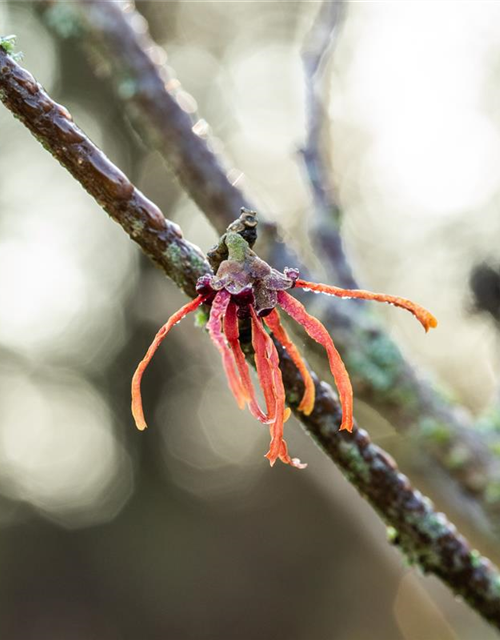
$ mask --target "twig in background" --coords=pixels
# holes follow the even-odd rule
[[[345,3],[340,1],[326,1],[321,6],[303,47],[302,56],[305,85],[306,119],[306,139],[301,151],[313,199],[314,215],[311,221],[314,245],[320,250],[322,261],[330,276],[341,286],[347,288],[358,288],[343,246],[342,238],[340,233],[341,211],[336,199],[327,149],[330,143],[329,136],[329,121],[327,111],[327,90],[325,86],[325,72],[329,55],[336,43],[336,37],[341,29],[345,11]]]
[[[407,478],[399,472],[393,460],[377,446],[373,445],[365,431],[356,428],[352,435],[337,431],[341,414],[336,396],[328,385],[315,379],[316,399],[314,409],[308,417],[297,411],[297,398],[301,397],[303,389],[302,377],[287,354],[281,350],[281,363],[288,400],[301,421],[331,459],[335,461],[346,476],[389,526],[391,541],[424,570],[437,576],[486,620],[500,630],[500,575],[490,562],[473,550],[443,514],[435,512],[430,501],[412,488]],[[171,278],[192,296],[196,277],[208,271],[208,266],[198,249],[184,240],[178,228],[163,217],[157,207],[144,197],[112,163],[96,148],[73,122],[69,113],[51,99],[30,74],[22,68],[0,47],[0,98],[3,103],[77,180]]]

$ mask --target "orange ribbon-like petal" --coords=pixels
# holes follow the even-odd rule
[[[272,332],[275,337],[286,350],[295,365],[299,371],[304,382],[305,390],[301,402],[297,408],[306,415],[310,415],[314,407],[315,397],[315,389],[313,380],[296,346],[290,339],[285,329],[281,323],[280,317],[276,307],[264,320]]]
[[[391,295],[374,293],[366,290],[356,289],[345,289],[319,283],[314,283],[297,279],[294,285],[297,287],[342,298],[352,299],[353,298],[371,300],[387,303],[405,309],[414,315],[424,328],[427,333],[430,328],[437,328],[438,321],[430,312],[423,307],[407,299]]]
[[[207,296],[200,295],[182,307],[170,317],[157,333],[144,358],[139,364],[132,379],[131,389],[132,395],[132,412],[137,428],[142,431],[147,427],[143,411],[141,391],[141,381],[144,372],[156,351],[172,327],[183,319],[186,315],[195,310],[206,300]]]
[[[282,309],[287,313],[295,320],[302,325],[310,337],[324,347],[328,356],[331,371],[335,381],[338,390],[343,413],[342,417],[341,430],[345,429],[351,432],[353,427],[353,393],[350,379],[344,364],[327,330],[319,320],[307,313],[303,305],[285,291],[277,291],[278,302]]]
[[[298,468],[304,468],[308,465],[301,463],[299,459],[290,457],[283,435],[284,424],[290,416],[290,409],[285,407],[285,391],[279,366],[279,356],[272,340],[265,330],[261,320],[257,315],[253,307],[250,307],[252,328],[252,340],[255,352],[255,359],[259,380],[265,396],[268,414],[273,415],[273,420],[270,425],[271,439],[270,449],[265,457],[269,459],[272,467],[278,458],[283,462]]]

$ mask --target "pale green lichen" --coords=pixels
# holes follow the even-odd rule
[[[497,442],[493,443],[489,443],[488,446],[489,450],[494,454],[498,456],[500,456],[500,442]]]
[[[351,475],[355,477],[360,478],[367,484],[370,480],[371,477],[370,466],[364,459],[356,445],[346,440],[341,440],[339,444],[339,449],[344,457],[344,464],[346,463],[347,468],[345,472],[349,476]]]
[[[135,96],[137,92],[137,83],[131,78],[125,78],[119,82],[117,86],[117,92],[120,98],[124,100],[127,100]]]
[[[145,224],[142,218],[134,217],[131,221],[131,229],[130,234],[133,238],[136,237],[140,236],[143,232],[145,228]]]
[[[192,278],[196,279],[208,272],[208,266],[202,255],[194,251],[187,252],[183,251],[179,245],[172,241],[163,252],[163,256],[167,264],[166,267],[171,278],[182,288],[186,290],[192,291]]]
[[[414,390],[410,381],[406,382],[403,375],[403,362],[401,354],[395,345],[384,336],[378,335],[368,340],[363,332],[356,341],[359,347],[348,351],[346,355],[346,363],[348,371],[353,378],[359,377],[363,385],[367,384],[371,387],[370,391],[376,395],[378,401],[389,402],[399,405],[405,404],[406,410],[413,410],[417,404]]]
[[[197,272],[201,276],[207,273],[208,267],[207,263],[204,257],[197,253],[198,252],[193,252],[190,256],[189,260],[191,269]]]
[[[225,243],[228,250],[230,260],[234,260],[238,262],[243,262],[246,256],[249,249],[249,245],[245,240],[239,233],[233,232],[228,232],[225,236]]]
[[[440,538],[448,533],[449,525],[445,516],[441,513],[430,512],[422,519],[424,520],[422,529],[431,539],[436,540]]]
[[[478,550],[474,549],[470,551],[470,557],[471,563],[474,568],[480,568],[482,564],[482,557]]]
[[[179,246],[173,243],[170,243],[164,252],[165,256],[172,265],[177,268],[181,267],[182,256],[182,252]]]
[[[450,450],[445,457],[444,462],[448,469],[452,470],[456,470],[464,467],[470,460],[471,455],[469,450],[465,444],[457,443]]]
[[[496,576],[489,584],[488,589],[488,595],[493,598],[499,598],[500,596],[500,576]]]
[[[490,409],[481,416],[477,421],[475,427],[485,433],[491,432],[496,433],[500,432],[500,411],[496,407]]]
[[[16,44],[16,35],[9,35],[7,36],[0,36],[0,46],[5,52],[9,54],[13,54]]]
[[[78,37],[84,34],[80,17],[76,9],[69,3],[58,3],[53,5],[44,12],[44,17],[47,23],[61,38],[65,39]]]
[[[487,504],[491,505],[496,503],[500,501],[500,481],[496,480],[497,481],[490,481],[486,486],[484,493],[484,498]]]
[[[450,428],[447,424],[433,417],[426,417],[419,420],[418,425],[419,435],[432,443],[439,445],[444,445],[450,442],[452,435]]]
[[[439,565],[441,561],[440,553],[436,544],[440,538],[447,535],[449,531],[449,524],[444,514],[435,512],[430,510],[423,513],[419,510],[418,512],[408,512],[405,517],[405,521],[416,529],[422,538],[422,543],[417,543],[409,536],[398,536],[396,543],[399,548],[403,551],[409,564],[419,566],[422,571],[428,571],[430,567]],[[429,508],[433,505],[429,502]],[[424,542],[425,538],[429,541]]]
[[[23,53],[14,51],[16,44],[16,39],[17,39],[15,35],[9,35],[7,36],[0,36],[0,47],[8,54],[17,62],[21,61],[23,58]]]

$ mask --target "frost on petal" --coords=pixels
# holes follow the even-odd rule
[[[342,408],[342,421],[340,429],[346,429],[352,432],[353,424],[353,393],[348,373],[342,360],[333,343],[332,339],[324,326],[319,320],[307,313],[307,312],[302,304],[285,291],[278,292],[278,301],[283,310],[304,327],[309,336],[324,347],[327,352],[331,371],[337,387]]]
[[[132,379],[131,392],[132,390],[132,412],[137,428],[142,431],[147,427],[143,410],[141,392],[141,382],[144,372],[156,351],[172,327],[183,319],[186,315],[195,310],[206,300],[207,295],[200,295],[182,307],[168,319],[165,325],[163,325],[156,335],[145,356],[138,366]]]
[[[269,450],[265,457],[269,459],[272,467],[278,458],[283,462],[299,468],[306,468],[298,459],[293,459],[289,456],[286,443],[283,437],[284,424],[290,415],[290,410],[285,407],[285,392],[279,362],[279,355],[272,340],[265,330],[262,322],[252,307],[251,312],[252,332],[257,370],[268,408],[270,403],[274,402],[275,410],[274,419],[270,425],[271,441]]]
[[[286,350],[301,375],[305,387],[303,396],[298,408],[298,410],[309,416],[313,409],[315,400],[315,389],[313,380],[296,346],[290,339],[284,327],[282,326],[278,311],[275,308],[265,319],[265,321],[275,337]]]
[[[312,291],[343,298],[353,298],[371,300],[383,302],[405,309],[412,313],[422,325],[427,333],[430,328],[435,328],[438,323],[436,318],[427,310],[421,306],[407,299],[391,295],[374,293],[366,290],[351,289],[343,289],[338,287],[317,283],[313,283],[299,279],[296,279],[295,286]]]
[[[224,368],[228,381],[229,386],[240,408],[243,409],[249,398],[242,382],[236,371],[231,351],[228,346],[221,327],[221,322],[226,313],[232,295],[227,291],[223,289],[216,294],[212,304],[209,320],[207,324],[207,329],[212,340],[221,354]]]
[[[239,341],[239,330],[237,314],[237,305],[232,301],[229,302],[224,319],[224,333],[230,346],[239,375],[248,397],[249,407],[250,411],[255,418],[264,423],[268,423],[268,417],[259,406],[257,401],[248,366]]]

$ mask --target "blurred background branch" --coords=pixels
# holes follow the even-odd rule
[[[341,211],[335,196],[335,190],[332,177],[333,173],[329,157],[330,153],[328,108],[330,87],[327,81],[329,62],[342,26],[346,6],[344,2],[326,1],[321,4],[317,16],[305,41],[302,52],[305,86],[306,118],[306,141],[301,150],[313,199],[314,215],[311,223],[314,245],[321,252],[321,262],[330,277],[343,288],[359,288],[355,279],[344,248],[340,231],[341,223]]]
[[[370,404],[408,437],[412,436],[414,445],[433,460],[446,477],[452,479],[458,488],[454,505],[467,513],[477,525],[496,533],[499,529],[500,505],[500,459],[496,452],[498,448],[498,435],[495,427],[499,420],[496,412],[481,421],[480,432],[466,409],[448,398],[425,380],[406,359],[363,303],[334,304],[314,297],[314,313],[319,316],[333,335],[351,373],[356,396]],[[148,142],[157,149],[179,178],[189,194],[221,234],[237,205],[257,206],[229,182],[224,164],[210,149],[210,138],[206,123],[199,119],[194,123],[183,109],[189,97],[178,80],[168,76],[162,50],[150,38],[147,24],[132,4],[104,3],[93,0],[79,0],[73,4],[54,2],[46,5],[46,21],[62,36],[73,36],[75,41],[99,55],[99,69],[108,68],[117,93]],[[340,27],[341,12],[338,3],[324,2],[308,38],[304,50],[308,115],[308,137],[303,151],[313,194],[315,218],[313,224],[315,241],[321,239],[322,263],[329,277],[348,283],[353,279],[350,265],[345,255],[339,230],[340,213],[321,137],[325,130],[324,69],[333,50]],[[306,271],[286,244],[277,241],[274,226],[264,224],[260,253],[277,267],[295,265]]]
[[[399,472],[393,460],[378,447],[372,444],[366,432],[356,428],[352,435],[338,432],[340,408],[335,395],[327,384],[316,382],[317,396],[314,411],[306,418],[295,409],[302,380],[286,353],[282,349],[281,357],[287,396],[297,416],[330,457],[391,528],[390,536],[393,543],[402,549],[412,563],[416,563],[426,572],[435,574],[484,618],[500,629],[500,575],[488,560],[474,551],[442,514],[435,512],[430,501],[412,488],[407,478]],[[195,278],[209,270],[201,252],[184,240],[180,231],[161,215],[160,211],[139,192],[74,123],[68,111],[54,102],[29,73],[24,70],[0,47],[0,97],[4,105],[29,128],[33,134],[114,219],[178,285],[192,295]]]

